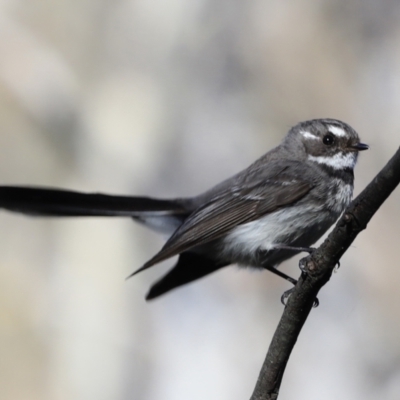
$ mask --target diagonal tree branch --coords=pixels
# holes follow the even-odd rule
[[[304,271],[290,296],[271,343],[254,390],[250,400],[274,400],[278,398],[279,390],[286,365],[302,328],[312,308],[318,292],[329,280],[335,266],[360,232],[365,229],[371,218],[400,182],[400,148],[386,165],[356,199],[352,202],[338,222],[334,229],[318,249],[311,255],[300,260],[300,267]]]

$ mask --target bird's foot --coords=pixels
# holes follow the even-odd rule
[[[294,289],[294,287],[284,292],[281,297],[281,302],[286,308],[287,302],[287,300],[290,296]]]
[[[290,296],[294,290],[295,289],[294,287],[284,292],[281,297],[281,302],[286,308],[287,302],[287,301]],[[313,308],[315,308],[319,306],[319,301],[317,297],[314,300],[313,304]]]
[[[335,273],[339,270],[340,266],[341,266],[340,261],[338,261],[334,268],[333,272]]]

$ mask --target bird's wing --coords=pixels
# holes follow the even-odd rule
[[[208,243],[225,235],[237,226],[257,219],[280,208],[291,205],[307,194],[313,186],[310,182],[298,179],[287,179],[286,173],[283,180],[281,176],[274,176],[273,179],[257,182],[250,186],[237,187],[223,192],[213,198],[208,202],[193,212],[175,232],[166,243],[159,253],[158,253],[138,270],[134,272],[131,276],[150,267],[155,264],[189,249]]]

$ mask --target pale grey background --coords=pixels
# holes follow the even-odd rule
[[[314,2],[271,0],[240,1],[224,0],[79,0],[1,0],[0,5],[0,183],[56,186],[80,190],[170,196],[196,194],[243,168],[280,141],[290,126],[301,120],[319,117],[339,118],[351,124],[372,149],[362,154],[356,173],[356,194],[364,187],[400,144],[400,3],[396,1],[319,0]],[[159,250],[163,239],[126,219],[33,219],[0,212],[0,398],[6,400],[126,400],[243,400],[250,396],[269,343],[282,311],[279,296],[291,286],[273,275],[230,268],[150,303],[143,300],[150,284],[173,262],[169,261],[126,282],[125,277]],[[398,400],[400,389],[400,272],[399,268],[400,194],[398,189],[342,259],[342,267],[320,294],[320,307],[312,312],[296,346],[284,378],[280,399],[313,400]],[[297,261],[293,260],[282,266],[285,271],[298,276]]]

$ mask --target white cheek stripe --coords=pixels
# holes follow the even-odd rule
[[[315,156],[309,155],[308,160],[319,163],[320,164],[324,164],[338,170],[349,168],[353,169],[356,163],[356,155],[353,153],[349,153],[345,154],[341,153],[338,153],[330,157],[322,156]]]
[[[308,139],[312,139],[316,140],[320,139],[318,137],[314,135],[309,132],[305,131],[302,131],[300,132],[302,136]]]
[[[344,137],[346,136],[346,132],[341,128],[334,126],[330,125],[329,124],[328,129],[330,132],[338,137]]]

